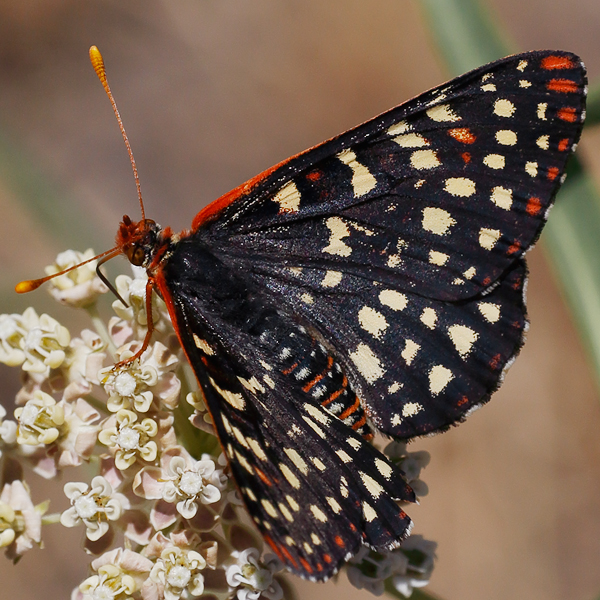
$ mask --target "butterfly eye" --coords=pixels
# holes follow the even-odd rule
[[[142,266],[144,262],[145,258],[145,252],[142,246],[135,245],[126,250],[126,254],[130,262],[135,266]]]

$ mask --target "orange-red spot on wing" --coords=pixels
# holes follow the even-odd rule
[[[536,197],[531,197],[528,201],[527,208],[526,206],[526,211],[529,215],[534,216],[539,213],[542,207],[542,204],[540,199]]]
[[[304,558],[300,557],[300,562],[304,568],[308,573],[312,573],[314,571],[313,570],[309,563]]]
[[[280,549],[282,554],[288,559],[290,563],[292,563],[294,567],[298,568],[297,562],[295,560],[285,546],[281,545],[280,544]]]
[[[263,538],[268,544],[278,557],[283,561],[283,556],[281,552],[278,547],[269,535],[263,534]]]
[[[492,369],[497,369],[501,361],[501,356],[500,354],[496,354],[491,360],[489,364]]]
[[[462,158],[464,162],[468,164],[471,160],[471,155],[469,152],[465,152],[461,154],[461,158]]]
[[[569,149],[569,139],[567,138],[565,138],[559,141],[558,147],[559,151],[563,152]]]
[[[299,363],[297,362],[290,367],[282,372],[285,375],[287,375],[293,372],[296,367],[297,367]]]
[[[458,405],[459,407],[467,403],[468,401],[468,400],[467,396],[463,396],[457,403],[457,407]]]
[[[467,128],[454,128],[449,130],[448,129],[448,134],[459,142],[467,144],[473,144],[476,140],[476,136]]]
[[[491,283],[491,279],[488,275],[488,277],[484,278],[483,283],[483,285],[487,286],[488,285]]]
[[[323,571],[323,567],[319,562],[318,564],[317,562],[316,567],[319,572],[322,572]]]
[[[270,487],[271,485],[272,487],[272,483],[270,480],[261,469],[255,466],[254,469],[256,473],[263,482]]]
[[[350,523],[350,527],[351,531],[356,532],[357,530],[356,526],[352,523]]]
[[[321,178],[323,174],[321,170],[316,170],[309,172],[305,177],[311,181],[317,181]]]
[[[330,370],[333,363],[333,359],[330,355],[328,358],[328,363],[326,368],[321,374],[317,375],[314,379],[309,382],[302,388],[304,392],[308,392],[315,385],[325,377]]]
[[[569,79],[553,79],[548,82],[546,87],[550,91],[555,91],[561,93],[573,93],[577,92],[579,88],[578,84],[574,81]]]
[[[549,167],[547,176],[550,181],[554,181],[560,172],[558,167]]]
[[[365,413],[362,418],[361,416],[361,419],[352,425],[352,429],[356,431],[364,425],[365,425],[367,417]]]
[[[334,392],[326,399],[321,403],[322,406],[326,406],[332,402],[344,392],[346,387],[347,387],[348,381],[346,376],[344,374],[344,378],[343,380],[341,389],[338,390]]]
[[[347,408],[338,418],[343,421],[345,419],[353,413],[359,408],[360,404],[360,401],[357,396],[356,399],[353,405]]]
[[[572,123],[577,120],[577,110],[572,107],[564,107],[559,109],[557,113],[558,118],[564,121]]]
[[[507,251],[507,255],[511,255],[514,254],[519,251],[520,247],[520,243],[516,240],[514,243],[510,245]]]
[[[547,70],[564,69],[568,69],[576,67],[571,58],[564,56],[560,56],[552,55],[544,58],[541,62],[541,68]]]
[[[326,563],[330,564],[332,562],[332,558],[329,554],[325,554],[323,555],[323,559]]]
[[[345,547],[345,543],[343,539],[339,536],[336,536],[335,539],[335,543],[342,548]]]

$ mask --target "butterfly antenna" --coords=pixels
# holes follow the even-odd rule
[[[145,213],[137,167],[131,147],[119,112],[115,100],[108,83],[103,58],[97,47],[93,45],[89,50],[90,61],[109,99],[115,115],[124,141],[128,152],[134,176],[141,210],[142,221],[145,221]]]

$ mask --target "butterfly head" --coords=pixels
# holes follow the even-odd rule
[[[150,219],[143,219],[137,222],[132,221],[129,216],[125,215],[120,225],[116,238],[116,244],[134,266],[140,266],[145,268],[149,268],[156,253],[156,249],[161,247],[164,236],[162,228],[154,221]]]

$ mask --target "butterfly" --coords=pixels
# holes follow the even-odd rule
[[[148,273],[147,302],[153,289],[163,297],[184,351],[196,375],[240,495],[264,539],[292,573],[314,580],[326,580],[364,544],[380,552],[394,550],[410,532],[411,520],[396,501],[411,502],[416,498],[400,470],[369,442],[377,431],[400,441],[447,430],[489,399],[520,349],[527,324],[524,298],[527,272],[524,255],[537,240],[564,175],[566,160],[576,147],[585,116],[586,74],[579,57],[562,51],[538,51],[508,57],[464,74],[336,137],[279,163],[213,202],[195,216],[190,230],[177,235],[143,216],[138,223],[124,216],[112,255],[122,253]]]

